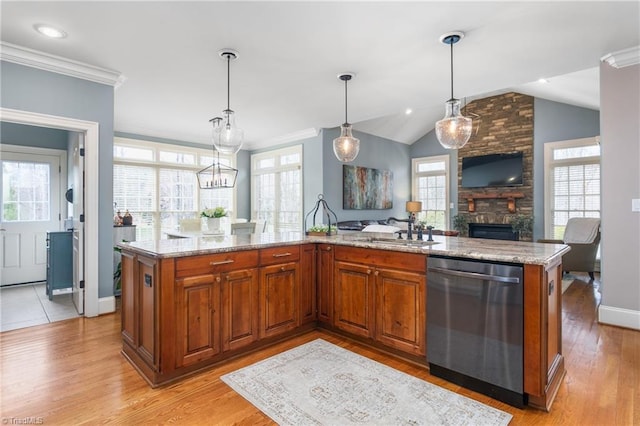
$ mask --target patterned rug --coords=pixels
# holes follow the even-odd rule
[[[321,339],[313,341],[221,377],[224,382],[280,425],[507,425],[512,417],[507,413],[444,389],[329,343]]]

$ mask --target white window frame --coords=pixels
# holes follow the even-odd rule
[[[561,149],[599,145],[599,137],[592,137],[578,139],[544,143],[544,209],[545,231],[545,238],[553,238],[553,224],[552,209],[554,205],[554,194],[552,178],[552,168],[561,165],[572,165],[601,164],[601,156],[582,157],[558,160],[553,160],[553,152],[557,149]],[[602,198],[599,205],[602,209]],[[599,194],[602,196],[602,189]]]
[[[213,159],[214,155],[213,149],[197,148],[173,144],[134,139],[119,137],[114,137],[114,147],[121,146],[148,149],[152,151],[152,160],[148,161],[135,159],[125,159],[114,156],[113,161],[114,166],[119,165],[144,166],[154,168],[156,175],[156,196],[153,216],[154,226],[153,233],[156,239],[160,239],[162,230],[161,227],[160,209],[159,205],[160,183],[159,175],[161,169],[191,170],[194,174],[211,164],[202,164],[201,157],[205,157]],[[159,160],[161,151],[177,151],[187,154],[191,154],[195,156],[195,164],[178,164],[170,162],[163,162]],[[231,211],[232,215],[231,219],[235,218],[237,210],[237,188],[233,188],[231,204]],[[197,215],[200,208],[200,193],[201,189],[197,188],[194,203],[197,210],[193,212]],[[231,156],[220,154],[220,158],[224,158],[230,161],[231,167],[235,167],[236,161],[236,155]],[[207,189],[204,191],[211,191],[211,189]]]
[[[276,173],[276,180],[279,176],[279,173],[294,170],[299,170],[300,174],[300,197],[299,214],[300,218],[299,231],[302,232],[304,225],[304,213],[303,209],[304,195],[303,151],[302,145],[294,145],[288,147],[267,151],[251,155],[251,218],[258,218],[256,197],[258,193],[255,177],[262,174]],[[274,167],[266,169],[266,168],[257,169],[256,164],[261,160],[274,157],[279,160],[281,157],[293,154],[298,154],[300,159],[300,163],[282,165],[278,162]],[[277,229],[276,225],[267,223],[267,229]],[[277,180],[275,186],[279,186]],[[278,199],[275,204],[278,205]]]
[[[445,224],[446,230],[450,228],[450,155],[438,155],[436,156],[431,156],[415,158],[412,159],[412,173],[411,175],[413,200],[417,201],[418,187],[417,183],[420,177],[434,176],[443,175],[442,171],[424,172],[417,172],[419,164],[429,163],[444,162],[445,166],[444,174],[446,183],[445,188],[446,193],[445,198]],[[418,218],[424,217],[424,213],[419,213]]]

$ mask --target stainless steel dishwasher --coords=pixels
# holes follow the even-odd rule
[[[427,358],[431,374],[521,408],[527,403],[523,388],[523,265],[488,262],[446,257],[428,256],[427,261]]]

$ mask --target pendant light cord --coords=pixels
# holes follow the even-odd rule
[[[348,124],[348,120],[347,113],[348,109],[347,100],[348,99],[347,92],[347,85],[348,79],[345,79],[345,124]]]
[[[230,108],[230,54],[227,54],[227,62],[228,60],[227,67],[227,94],[228,102],[227,109],[229,112]]]
[[[451,100],[454,99],[453,88],[453,43],[454,45],[453,38],[450,42],[450,63],[451,83]]]

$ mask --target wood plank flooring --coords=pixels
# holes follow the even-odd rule
[[[1,391],[0,416],[3,424],[14,424],[27,421],[49,425],[71,425],[108,423],[129,424],[216,424],[269,425],[274,423],[223,383],[219,376],[317,338],[321,338],[397,369],[513,414],[512,425],[640,425],[640,332],[597,324],[596,311],[600,299],[598,283],[590,284],[585,280],[576,279],[564,294],[563,323],[563,351],[566,357],[567,373],[550,413],[528,408],[520,410],[431,376],[425,369],[384,354],[351,341],[320,331],[314,331],[291,340],[240,358],[163,388],[151,389],[121,354],[120,315],[116,314],[90,319],[75,319],[0,333]]]

